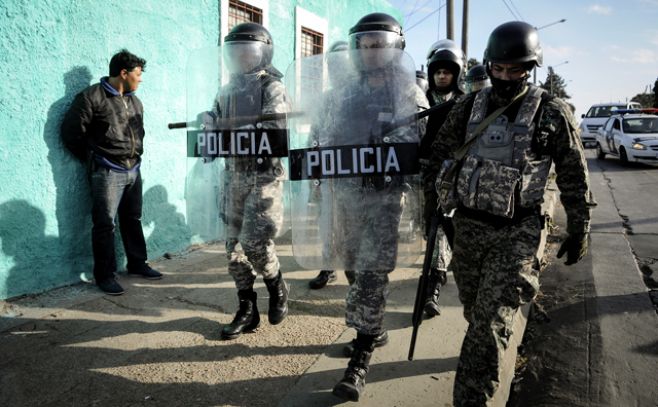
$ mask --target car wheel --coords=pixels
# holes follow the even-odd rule
[[[627,154],[624,147],[620,147],[620,161],[625,165],[627,165],[629,163]]]
[[[604,153],[600,144],[598,142],[596,145],[597,155],[597,159],[601,160],[605,159],[606,154]]]

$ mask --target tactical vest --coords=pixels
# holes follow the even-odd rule
[[[457,200],[465,207],[512,219],[515,209],[536,207],[542,203],[552,159],[546,155],[537,157],[531,149],[535,124],[533,120],[540,107],[544,90],[534,86],[530,86],[527,94],[524,98],[513,123],[509,122],[507,117],[501,115],[480,134],[469,150],[463,161],[457,180]],[[491,88],[485,88],[479,92],[475,99],[467,128],[467,140],[471,138],[475,129],[486,117]]]
[[[267,96],[268,88],[275,79],[271,75],[267,74],[263,75],[251,74],[251,78],[242,78],[230,83],[223,90],[217,101],[217,110],[221,118],[229,118],[262,115],[266,109],[270,107],[265,105]],[[282,165],[279,158],[233,157],[229,157],[225,159],[225,169],[229,171],[246,172],[261,172],[273,170],[278,177],[284,173]]]

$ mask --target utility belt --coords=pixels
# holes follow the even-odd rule
[[[246,157],[234,158],[225,158],[225,169],[228,171],[250,173],[250,172],[265,173],[271,172],[276,177],[280,177],[284,175],[284,170],[280,159],[276,158],[262,158]]]
[[[363,188],[368,189],[379,191],[386,189],[401,189],[405,185],[405,181],[404,176],[398,175],[392,176],[388,176],[378,175],[376,176],[364,176],[362,179],[362,184]]]
[[[519,224],[530,217],[537,217],[541,219],[541,228],[544,229],[544,219],[541,215],[541,206],[525,207],[515,207],[513,217],[509,218],[490,214],[490,213],[474,209],[471,209],[459,204],[456,211],[461,215],[474,220],[489,224],[495,228],[499,228]]]

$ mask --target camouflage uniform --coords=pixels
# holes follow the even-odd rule
[[[586,162],[576,124],[568,105],[559,99],[547,97],[544,93],[535,114],[527,112],[525,100],[507,109],[499,120],[490,125],[469,150],[469,155],[476,151],[486,134],[496,137],[508,134],[513,136],[514,158],[509,165],[518,169],[516,180],[520,180],[513,191],[512,205],[514,213],[511,217],[495,216],[491,212],[500,213],[499,208],[503,206],[494,192],[488,195],[486,191],[498,191],[506,178],[499,173],[499,179],[491,183],[481,176],[477,188],[484,188],[477,202],[468,202],[473,185],[459,185],[462,175],[458,175],[457,188],[460,202],[454,217],[455,237],[451,267],[459,290],[459,297],[464,306],[464,315],[469,325],[462,347],[454,387],[454,406],[485,405],[493,395],[499,384],[500,356],[508,346],[515,313],[520,305],[533,299],[539,288],[538,276],[539,266],[536,256],[543,226],[539,212],[551,162],[555,164],[556,180],[568,218],[568,231],[575,234],[589,231],[590,209],[594,204],[590,189]],[[473,128],[474,116],[490,113],[509,102],[502,100],[486,89],[460,99],[450,113],[433,146],[430,171],[436,175],[443,162],[465,143],[466,136]],[[470,155],[462,160],[461,174],[468,170]],[[526,133],[517,133],[520,124],[528,125]],[[501,124],[506,130],[496,133],[490,131]],[[526,98],[539,96],[530,85],[530,91]],[[523,124],[518,118],[528,116]],[[483,174],[486,170],[482,165],[479,170]],[[474,203],[476,209],[465,207]]]
[[[448,239],[442,226],[437,227],[437,233],[435,241],[435,246],[432,255],[432,259],[431,268],[446,271],[450,263],[452,256],[452,251],[448,243]],[[430,101],[430,106],[434,106],[448,101],[463,94],[457,91],[442,94],[435,90],[431,90],[427,92],[427,96]],[[427,133],[423,136],[432,142],[442,124],[445,119],[445,115],[435,119],[431,118],[428,124]],[[429,161],[421,159],[421,165],[425,179],[426,168]],[[434,189],[433,180],[426,183],[430,188]],[[425,205],[436,205],[436,202],[430,202]],[[425,144],[425,139],[422,143]]]
[[[375,177],[371,180],[364,178],[334,179],[334,196],[340,229],[345,233],[340,239],[339,255],[347,270],[355,270],[355,282],[349,286],[346,308],[346,324],[362,334],[379,336],[383,331],[383,320],[388,288],[388,274],[395,268],[399,235],[398,229],[403,208],[402,203],[404,180],[394,179],[390,185],[383,185],[383,177]],[[388,84],[379,89],[369,87],[363,80],[358,89],[349,89],[337,100],[344,101],[338,108],[337,120],[349,120],[350,123],[338,124],[338,128],[349,128],[354,130],[351,134],[335,133],[334,145],[365,145],[383,142],[371,139],[373,132],[372,123],[353,119],[361,116],[356,109],[373,108],[373,102],[382,107],[396,106],[396,117],[406,117],[427,108],[427,100],[416,82]],[[424,130],[426,119],[412,126],[400,127],[386,134],[390,143],[416,142]],[[414,111],[404,111],[400,106],[412,106],[407,100],[415,100]],[[392,86],[398,87],[391,93]]]
[[[225,159],[223,178],[224,183],[220,198],[220,215],[226,227],[226,251],[229,262],[228,269],[239,290],[252,289],[257,272],[267,279],[276,278],[280,265],[275,250],[273,239],[281,227],[283,219],[283,181],[284,169],[279,158],[259,159],[251,157],[232,157]],[[221,91],[214,110],[219,117],[225,118],[273,113],[282,113],[290,111],[289,103],[279,73],[264,70],[253,74],[232,76],[230,83]],[[269,121],[262,124],[264,128],[284,128],[285,121]]]

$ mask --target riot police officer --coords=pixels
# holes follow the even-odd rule
[[[476,92],[486,87],[492,86],[487,74],[486,69],[483,64],[477,64],[470,68],[467,73],[465,77],[465,83],[466,93],[471,93]]]
[[[555,163],[556,180],[568,218],[568,237],[561,247],[557,257],[567,255],[567,265],[579,261],[587,252],[591,208],[595,205],[590,189],[586,162],[573,115],[565,102],[528,83],[529,71],[542,63],[542,53],[536,29],[526,23],[516,21],[503,24],[494,29],[489,38],[483,61],[492,85],[459,100],[450,112],[433,145],[430,172],[438,175],[437,184],[440,203],[445,207],[457,206],[454,218],[455,234],[451,266],[464,308],[464,315],[469,325],[462,347],[454,385],[454,406],[484,406],[493,396],[499,385],[500,356],[508,346],[515,314],[520,305],[533,299],[538,289],[539,262],[537,256],[543,220],[540,211],[551,164]],[[449,164],[451,159],[460,164],[455,167]]]
[[[427,94],[431,106],[439,104],[463,94],[460,88],[460,80],[464,65],[464,56],[462,51],[453,40],[445,39],[434,44],[433,48],[427,61],[428,72],[429,90]]]
[[[221,333],[222,339],[234,339],[243,332],[255,330],[261,322],[257,305],[257,295],[253,288],[256,274],[262,275],[269,294],[268,321],[274,325],[281,323],[288,313],[287,300],[289,289],[283,278],[273,240],[283,221],[283,167],[279,158],[245,157],[226,157],[222,175],[223,185],[220,198],[220,216],[226,228],[226,252],[229,263],[228,268],[238,290],[239,308],[232,322],[224,326]],[[281,81],[283,75],[271,65],[273,54],[273,42],[270,33],[261,25],[254,23],[243,23],[234,27],[224,39],[224,61],[230,74],[229,83],[220,89],[213,111],[218,119],[227,119],[261,115],[267,113],[284,113],[290,110],[284,86]],[[263,128],[286,128],[285,119],[254,124],[241,124],[242,129],[253,128],[255,124]]]
[[[426,174],[426,168],[432,144],[447,115],[457,98],[463,94],[460,88],[460,80],[463,69],[464,59],[463,52],[453,40],[443,39],[434,44],[429,53],[428,66],[428,73],[430,85],[426,95],[431,106],[445,103],[445,107],[429,117],[426,133],[421,143],[421,152],[420,157],[423,174]],[[429,216],[435,213],[440,217],[440,225],[437,229],[436,241],[432,256],[432,262],[428,280],[424,311],[427,316],[432,317],[440,314],[439,300],[441,287],[447,283],[447,270],[451,257],[451,251],[449,238],[452,234],[452,224],[450,218],[440,211],[436,212],[436,195],[431,182],[427,182],[430,187],[425,196],[426,225],[430,224]]]
[[[384,334],[383,322],[388,285],[388,275],[396,266],[400,223],[405,182],[399,177],[370,176],[364,173],[362,177],[335,179],[334,187],[337,210],[340,214],[341,250],[340,257],[344,259],[345,269],[354,269],[354,282],[350,285],[346,302],[346,324],[356,330],[357,334],[344,377],[333,387],[333,394],[344,400],[357,401],[364,390],[369,363],[377,338]],[[355,145],[370,149],[373,144],[400,143],[417,146],[424,122],[408,124],[386,131],[379,120],[398,115],[407,117],[427,107],[427,100],[415,82],[413,64],[408,71],[401,64],[405,42],[400,24],[392,16],[382,13],[372,13],[363,17],[350,30],[349,39],[350,55],[356,71],[355,78],[342,87],[334,123],[346,122],[335,135],[335,144],[343,146]]]
[[[335,41],[329,48],[329,53],[333,53],[328,60],[328,75],[332,93],[328,95],[326,99],[332,99],[337,87],[343,82],[341,77],[345,72],[345,64],[349,63],[347,54],[348,44],[346,41]],[[316,277],[309,281],[309,288],[314,289],[322,289],[329,283],[336,281],[337,278],[335,270],[327,270],[321,270]],[[354,277],[354,270],[346,270],[345,274],[349,284],[353,283]],[[326,251],[325,255],[330,256],[331,254],[329,249],[326,247],[322,250]],[[313,134],[317,138],[317,129]],[[328,214],[322,214],[326,217]]]

